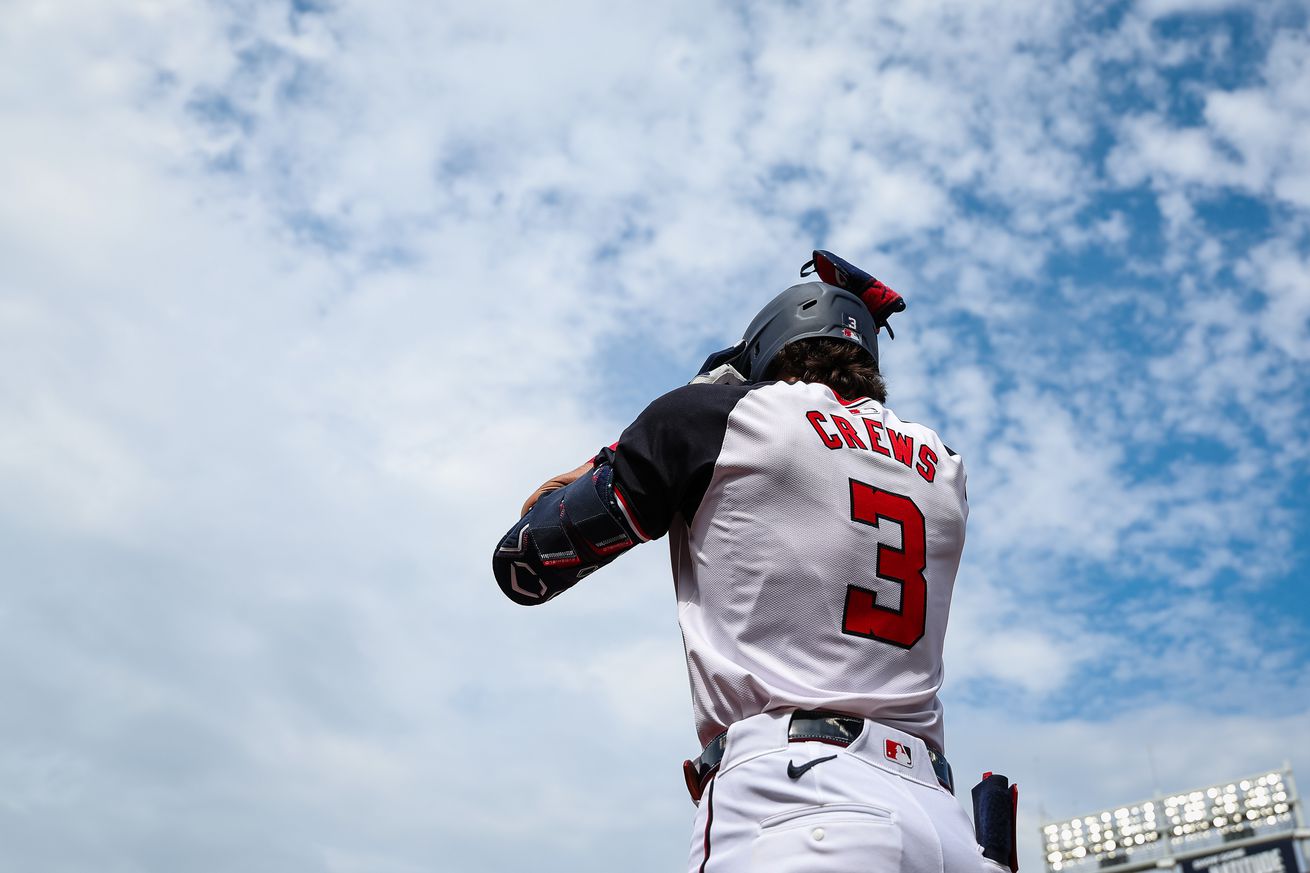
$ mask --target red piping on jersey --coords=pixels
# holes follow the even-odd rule
[[[708,805],[707,810],[707,817],[704,836],[704,857],[699,869],[699,873],[705,873],[706,868],[710,855],[711,846],[710,837],[710,831],[713,819],[713,805],[712,805],[714,789],[717,780],[711,779],[709,785],[707,797],[706,801]]]
[[[847,400],[832,387],[824,385],[843,406],[847,407],[856,406],[871,399],[866,396],[857,398],[853,400]]]
[[[648,541],[652,538],[645,533],[637,521],[628,504],[628,502],[616,484],[613,487],[615,495],[629,523],[633,526],[634,530],[643,541]]]

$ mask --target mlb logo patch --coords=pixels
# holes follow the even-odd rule
[[[858,332],[848,328],[842,328],[842,333],[844,337],[858,341],[862,338]]]
[[[900,765],[908,768],[913,766],[910,748],[891,739],[885,740],[885,756],[890,760]]]

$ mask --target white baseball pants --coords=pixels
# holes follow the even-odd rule
[[[938,784],[922,740],[869,720],[860,736],[848,748],[817,741],[788,742],[790,711],[756,715],[731,726],[720,770],[707,786],[698,809],[689,859],[689,873],[1004,873],[1009,869],[982,857],[968,817],[955,798]]]

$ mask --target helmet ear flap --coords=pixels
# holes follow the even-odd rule
[[[732,346],[710,354],[705,361],[700,370],[701,375],[724,365],[733,363],[740,357],[746,346],[745,340],[741,340]]]
[[[691,380],[692,384],[704,383],[719,384],[741,384],[747,380],[744,374],[744,359],[747,346],[746,340],[742,339],[732,346],[710,354],[705,361],[697,375]]]

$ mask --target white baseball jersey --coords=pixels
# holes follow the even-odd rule
[[[703,743],[742,719],[777,709],[828,709],[870,718],[920,737],[944,751],[941,708],[942,652],[952,591],[963,545],[967,508],[963,462],[930,428],[901,420],[883,405],[869,399],[843,400],[825,385],[776,382],[741,386],[689,385],[658,398],[623,434],[613,451],[616,494],[640,536],[653,539],[668,531],[698,736]]]

